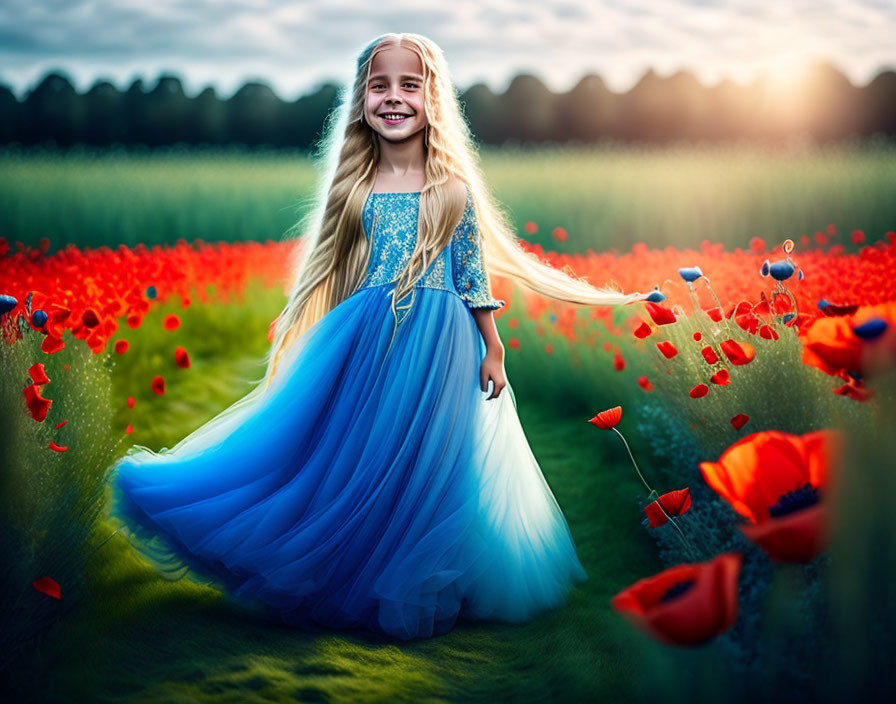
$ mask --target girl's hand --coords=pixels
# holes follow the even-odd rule
[[[480,372],[480,383],[482,391],[488,391],[488,379],[493,380],[493,389],[491,395],[485,400],[490,400],[497,397],[507,384],[503,362],[503,348],[496,350],[488,350],[482,362]]]

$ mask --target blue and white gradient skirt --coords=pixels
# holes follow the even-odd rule
[[[168,580],[184,578],[221,589],[233,600],[261,605],[284,624],[344,629],[365,628],[405,640],[448,632],[459,619],[521,622],[566,601],[571,584],[586,580],[567,523],[525,439],[509,384],[496,400],[479,388],[479,368],[486,348],[467,304],[451,291],[418,286],[413,304],[387,352],[394,325],[388,284],[360,289],[317,322],[284,355],[268,394],[223,420],[211,419],[200,439],[194,434],[160,454],[136,445],[106,473],[112,492],[111,514],[121,520],[126,537]]]

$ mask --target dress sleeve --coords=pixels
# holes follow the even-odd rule
[[[488,277],[482,257],[481,238],[475,216],[471,195],[468,190],[466,207],[462,218],[453,235],[451,244],[452,256],[452,273],[455,290],[470,308],[487,308],[493,310],[503,307],[506,301],[492,298]]]

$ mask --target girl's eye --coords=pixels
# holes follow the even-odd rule
[[[381,84],[376,84],[371,87],[375,89],[386,88],[385,84],[379,83]],[[402,85],[406,86],[410,86],[412,88],[418,88],[417,84],[409,82],[407,82]]]

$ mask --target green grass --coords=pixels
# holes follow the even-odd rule
[[[796,142],[784,148],[752,145],[647,147],[619,146],[482,151],[482,164],[487,183],[510,214],[519,234],[530,219],[539,225],[539,232],[526,238],[559,251],[626,249],[639,240],[655,246],[695,246],[705,239],[745,247],[753,235],[772,243],[820,230],[833,222],[842,233],[862,228],[873,241],[896,224],[896,200],[890,197],[896,186],[896,146],[883,143],[859,148],[848,144],[814,147]],[[318,176],[312,161],[303,153],[224,150],[198,151],[166,150],[145,153],[85,152],[63,155],[46,152],[0,150],[0,219],[6,239],[35,245],[46,235],[53,251],[69,242],[84,246],[174,243],[176,239],[218,241],[279,239],[307,210]],[[558,244],[550,234],[558,226],[569,232],[568,241]]]
[[[634,496],[638,488],[630,470],[609,460],[597,438],[582,438],[581,418],[558,419],[524,402],[519,413],[535,454],[569,522],[589,580],[571,592],[569,603],[522,626],[498,624],[462,624],[444,637],[404,644],[361,632],[337,633],[300,631],[256,621],[213,590],[186,582],[161,581],[118,534],[100,549],[89,565],[87,595],[83,602],[49,632],[31,675],[30,690],[44,701],[323,701],[344,702],[401,701],[527,701],[601,699],[628,700],[639,674],[630,629],[610,608],[609,599],[617,590],[660,568],[651,541],[641,528]],[[100,533],[112,533],[113,525],[101,524]]]

